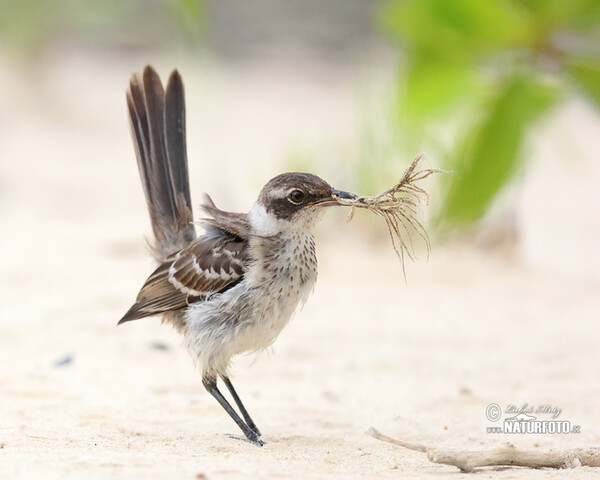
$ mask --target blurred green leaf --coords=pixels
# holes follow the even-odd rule
[[[587,93],[590,98],[595,102],[597,107],[600,107],[600,59],[596,58],[571,58],[567,60],[567,67],[569,72],[582,90]]]
[[[399,49],[399,86],[391,128],[395,128],[403,143],[415,145],[437,150],[438,157],[448,157],[447,167],[455,171],[457,176],[447,178],[444,209],[438,218],[441,226],[464,227],[482,217],[497,194],[523,163],[522,151],[529,131],[536,119],[558,100],[559,91],[569,86],[565,80],[568,74],[574,79],[573,84],[600,106],[600,0],[389,0],[380,10],[380,24]],[[450,140],[474,119],[476,123],[461,143]],[[542,78],[550,80],[555,86],[540,82]]]
[[[388,3],[381,11],[380,23],[387,34],[397,39],[411,50],[418,51],[421,56],[425,58],[441,60],[447,63],[453,62],[460,63],[471,60],[478,54],[495,49],[522,45],[530,38],[529,16],[513,2],[506,0],[412,0],[400,1],[396,0]]]
[[[446,227],[463,225],[479,219],[485,212],[495,196],[511,177],[519,165],[520,156],[527,133],[533,122],[558,100],[558,90],[554,87],[543,84],[531,75],[516,74],[506,81],[491,104],[484,119],[471,133],[460,147],[453,163],[449,166],[456,174],[449,181],[444,203],[443,220],[447,222]]]
[[[473,72],[453,63],[426,61],[417,61],[411,67],[408,73],[405,85],[399,96],[399,104],[396,110],[414,127],[419,127],[413,124],[428,119],[443,112],[473,88]]]

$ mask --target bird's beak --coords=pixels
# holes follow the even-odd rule
[[[358,198],[358,195],[348,192],[335,189],[333,189],[332,192],[332,198],[351,199],[353,200]]]
[[[358,195],[348,192],[335,189],[332,189],[332,193],[331,196],[321,199],[313,203],[313,205],[326,206],[333,206],[340,205],[337,199],[354,199],[358,198]]]

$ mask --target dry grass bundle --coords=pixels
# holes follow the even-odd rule
[[[415,234],[424,241],[428,256],[431,248],[429,237],[419,218],[419,211],[423,202],[428,203],[428,193],[416,183],[435,173],[441,172],[448,173],[439,169],[419,169],[419,164],[424,157],[421,153],[413,161],[396,185],[376,196],[363,196],[356,199],[337,199],[339,204],[352,207],[347,222],[352,219],[356,208],[365,208],[385,218],[393,247],[400,260],[406,282],[405,255],[414,261],[416,257],[416,253],[413,238]]]

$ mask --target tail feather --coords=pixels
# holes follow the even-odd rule
[[[177,71],[172,72],[165,93],[158,74],[151,66],[146,66],[142,76],[137,74],[132,77],[127,94],[127,101],[133,139],[141,178],[151,220],[154,238],[152,245],[153,254],[157,260],[162,261],[172,253],[187,246],[196,236],[195,229],[192,223],[193,217],[189,186],[185,132],[185,111],[183,83]]]
[[[165,99],[165,136],[168,161],[170,165],[178,164],[180,167],[175,169],[171,172],[176,192],[181,192],[187,205],[191,205],[191,200],[188,173],[187,158],[186,135],[185,108],[185,102],[183,82],[179,73],[175,70],[171,75],[168,82]]]

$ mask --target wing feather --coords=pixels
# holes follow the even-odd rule
[[[225,291],[243,279],[249,259],[248,246],[247,241],[222,230],[215,229],[198,238],[187,247],[165,261],[148,278],[138,295],[135,303],[119,322],[119,324],[132,320],[180,309],[194,302],[203,301],[207,296]]]

